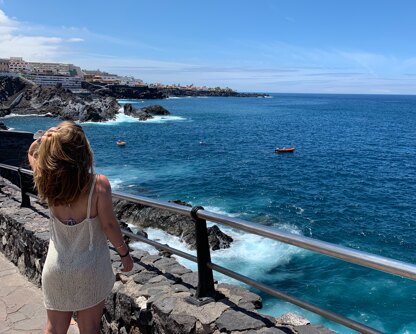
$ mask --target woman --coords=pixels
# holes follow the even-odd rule
[[[94,175],[93,170],[93,153],[81,126],[71,122],[63,122],[56,127],[51,128],[30,146],[28,154],[29,161],[34,173],[34,181],[41,199],[47,201],[50,211],[50,229],[51,237],[47,256],[42,273],[42,287],[47,314],[46,334],[67,333],[73,312],[77,311],[77,322],[81,334],[98,334],[105,299],[111,291],[114,283],[114,276],[110,260],[107,238],[119,253],[124,272],[132,270],[133,264],[128,247],[123,241],[121,230],[113,211],[110,183],[104,175]]]

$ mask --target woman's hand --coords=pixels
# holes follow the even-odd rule
[[[130,254],[129,254],[126,256],[121,258],[121,262],[123,267],[121,270],[123,272],[128,272],[132,270],[133,268],[134,263],[132,258]]]

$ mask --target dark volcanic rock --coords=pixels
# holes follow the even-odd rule
[[[213,226],[208,228],[209,233],[208,235],[209,243],[212,249],[212,250],[216,250],[226,248],[228,248],[230,244],[233,240],[231,237],[225,234],[221,231],[217,225],[213,225]]]
[[[170,115],[169,111],[167,110],[163,107],[159,105],[154,105],[145,107],[138,109],[134,107],[130,104],[126,104],[123,106],[124,112],[125,114],[139,119],[143,121],[149,119],[153,118],[153,115]]]
[[[59,86],[55,87],[45,87],[33,85],[26,80],[19,78],[13,78],[5,77],[0,79],[0,87],[7,87],[7,92],[2,94],[0,98],[2,105],[0,111],[0,117],[2,112],[6,114],[11,112],[20,115],[31,114],[46,115],[56,117],[67,120],[82,121],[80,122],[91,121],[98,122],[113,119],[118,112],[119,106],[116,100],[111,97],[101,98],[94,98],[91,96],[81,97]]]
[[[134,107],[130,104],[126,104],[123,106],[124,112],[124,114],[130,116],[137,118],[140,120],[144,121],[151,118],[153,117],[147,113],[146,113],[140,109],[138,109]]]
[[[170,115],[169,111],[163,107],[159,105],[152,105],[150,106],[149,106],[141,108],[142,111],[152,115]]]
[[[258,93],[240,93],[233,90],[229,88],[224,88],[216,87],[218,88],[197,89],[193,89],[181,88],[177,87],[175,88],[159,88],[160,91],[165,95],[169,97],[176,96],[174,97],[187,96],[210,96],[215,97],[213,96],[228,97],[264,97],[269,96],[268,94]]]
[[[2,122],[0,122],[0,130],[8,130],[8,127]]]
[[[145,85],[137,87],[134,87],[122,85],[111,85],[96,83],[91,83],[83,81],[82,84],[82,88],[86,89],[98,95],[104,96],[113,97],[117,99],[162,99],[166,97],[163,92],[159,91],[158,89],[149,87]]]
[[[168,233],[182,238],[190,247],[192,249],[196,249],[195,223],[191,218],[183,215],[172,213],[166,210],[147,207],[142,205],[129,202],[122,200],[114,200],[113,203],[117,218],[127,223],[129,223],[141,228],[145,228],[149,227],[161,229]],[[208,228],[208,233],[209,243],[212,250],[216,250],[222,248],[229,248],[233,239],[229,236],[220,231],[221,230],[215,225]]]
[[[25,82],[19,78],[5,77],[0,77],[0,103],[7,101],[12,97],[16,95],[17,93],[22,91],[26,86]]]

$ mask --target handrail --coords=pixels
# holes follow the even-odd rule
[[[412,280],[416,280],[416,265],[411,264],[361,251],[356,250],[307,237],[294,234],[259,224],[207,211],[200,207],[193,208],[172,203],[120,192],[114,192],[112,197],[156,208],[163,209],[180,214],[192,216],[197,225],[199,221],[205,224],[207,220],[219,223],[251,233],[333,257],[341,260],[403,277]],[[246,277],[209,261],[202,264],[211,270],[219,272],[255,287],[269,294],[287,301],[353,329],[363,333],[375,334],[380,332],[355,321],[301,300]],[[197,257],[124,230],[123,233],[133,239],[138,240],[187,259],[200,264],[199,253]],[[32,171],[0,163],[0,167],[22,173],[33,175]],[[27,196],[35,195],[25,192]]]
[[[416,265],[414,265],[369,253],[352,249],[347,247],[337,245],[307,237],[286,232],[278,229],[247,221],[218,214],[204,210],[200,210],[196,213],[199,218],[227,225],[234,228],[279,241],[340,259],[349,262],[414,280],[416,280]],[[136,203],[162,209],[166,209],[187,215],[191,213],[191,207],[182,206],[172,203],[155,200],[144,197],[118,192],[113,192],[113,197],[130,201]]]

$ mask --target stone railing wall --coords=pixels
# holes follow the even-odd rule
[[[257,295],[237,286],[226,284],[216,284],[215,288],[219,297],[214,300],[197,300],[193,297],[197,284],[197,274],[181,265],[173,258],[160,255],[151,255],[145,251],[137,250],[132,252],[135,264],[132,272],[122,273],[118,270],[121,261],[115,252],[111,250],[114,271],[116,272],[116,281],[111,295],[107,298],[105,312],[102,319],[102,333],[108,334],[193,333],[261,333],[292,334],[334,333],[321,326],[312,326],[306,319],[290,314],[277,318],[259,314],[256,310],[262,306],[261,298]],[[32,200],[32,208],[20,208],[20,194],[10,187],[8,180],[0,178],[0,250],[33,282],[39,286],[41,285],[41,274],[47,251],[49,235],[48,210]]]

